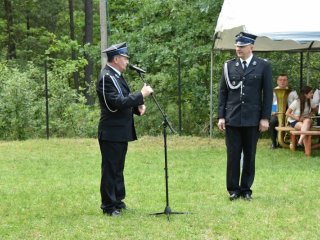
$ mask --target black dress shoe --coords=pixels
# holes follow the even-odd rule
[[[117,209],[115,210],[108,212],[110,211],[103,211],[103,213],[109,216],[114,217],[120,216],[121,212]]]
[[[123,202],[120,203],[120,204],[116,206],[116,209],[120,211],[125,210],[127,210],[127,207],[125,203]]]
[[[244,200],[251,201],[252,200],[252,196],[248,193],[247,193],[243,195]]]
[[[237,199],[241,196],[239,194],[235,193],[234,193],[229,196],[229,200],[232,201]]]
[[[276,149],[280,146],[278,144],[274,144],[272,143],[270,147],[272,149]]]

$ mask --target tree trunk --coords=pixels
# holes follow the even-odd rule
[[[92,46],[93,42],[93,5],[92,0],[84,0],[85,21],[85,27],[84,44],[87,44],[88,46]],[[86,52],[85,53],[85,57],[88,63],[85,67],[85,95],[87,100],[87,104],[89,105],[93,105],[94,103],[94,99],[91,93],[90,94],[90,90],[93,84],[92,85],[93,65],[93,61],[90,55],[90,53]]]
[[[100,0],[100,27],[101,43],[101,69],[102,67],[103,69],[107,62],[107,58],[106,54],[102,53],[102,51],[106,49],[107,47],[107,32],[106,13],[106,1],[104,0]]]
[[[5,17],[7,22],[6,30],[7,34],[7,59],[16,59],[16,47],[14,38],[13,27],[13,20],[12,5],[11,0],[4,0]]]
[[[70,27],[70,38],[71,40],[75,40],[75,36],[74,21],[73,11],[74,12],[73,0],[69,0],[69,9]],[[78,93],[79,93],[79,75],[78,71],[73,73],[74,86]],[[76,60],[77,56],[76,57],[76,53],[74,49],[72,49],[72,60]]]

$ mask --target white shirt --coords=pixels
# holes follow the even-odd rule
[[[318,116],[320,113],[320,106],[319,108],[320,104],[320,90],[318,89],[316,89],[313,95],[313,97],[311,101],[317,106],[318,106]]]
[[[292,108],[292,114],[295,116],[300,116],[300,99],[295,99],[289,107],[291,110]],[[302,116],[306,117],[310,114],[311,110],[311,108],[315,108],[317,106],[311,101],[311,107],[310,109],[306,101],[305,106],[304,112]],[[296,120],[290,117],[288,117],[288,120],[290,123],[296,121]]]
[[[243,64],[244,66],[243,61],[246,61],[246,67],[248,67],[253,57],[253,53],[250,57],[245,60],[244,60],[240,58],[240,60],[243,67]]]
[[[299,97],[296,91],[294,90],[293,90],[289,93],[288,98],[288,106],[290,106],[294,100],[298,99]]]
[[[107,65],[111,68],[120,76],[121,76],[121,72],[115,68],[108,64]]]
[[[320,99],[320,90],[318,89],[316,89],[313,95],[312,102],[313,100],[314,104],[319,105]]]

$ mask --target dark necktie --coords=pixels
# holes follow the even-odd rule
[[[244,73],[246,71],[247,67],[246,63],[247,65],[247,62],[245,61],[243,61],[243,67]]]

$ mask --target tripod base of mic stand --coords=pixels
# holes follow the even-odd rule
[[[170,221],[170,215],[173,214],[192,214],[189,212],[174,212],[170,210],[172,209],[168,206],[166,206],[164,210],[164,212],[153,213],[149,215],[160,215],[165,214],[167,217],[168,221]]]

